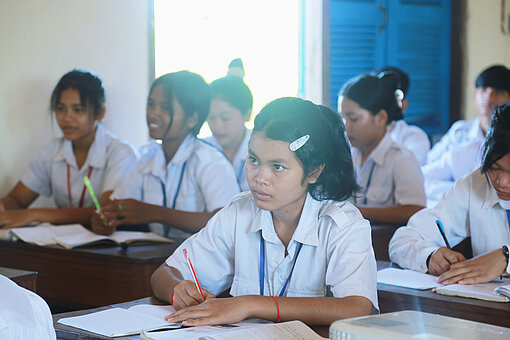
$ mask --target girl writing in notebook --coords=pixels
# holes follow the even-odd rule
[[[253,317],[279,321],[299,319],[309,324],[329,324],[337,319],[370,314],[372,307],[377,308],[376,285],[376,265],[371,243],[370,226],[355,207],[347,201],[357,188],[349,149],[339,115],[329,109],[298,98],[280,98],[266,105],[256,117],[253,133],[250,140],[246,173],[250,190],[237,196],[211,219],[206,227],[183,243],[153,275],[151,281],[154,294],[160,299],[171,302],[178,311],[167,318],[172,322],[181,321],[187,326],[230,323]],[[192,261],[194,270],[202,289],[202,295],[194,283],[183,252],[184,248]],[[219,294],[229,288],[232,298],[213,299]]]
[[[94,203],[84,184],[83,176],[88,176],[97,196],[105,200],[112,192],[127,176],[136,162],[136,155],[130,146],[108,132],[100,123],[105,114],[105,92],[101,79],[89,71],[81,70],[72,70],[60,79],[51,96],[50,105],[63,136],[55,139],[43,148],[16,185],[0,202],[0,225],[7,227],[16,227],[36,222],[48,222],[56,224],[75,223],[89,225]],[[57,209],[26,209],[39,195],[52,196]]]
[[[249,190],[244,171],[248,150],[248,144],[251,133],[244,125],[250,118],[252,110],[253,98],[251,91],[245,83],[237,77],[229,76],[215,80],[210,84],[211,96],[211,107],[207,122],[213,134],[214,135],[205,139],[209,143],[220,148],[224,154],[233,165],[241,191],[245,191]]]
[[[414,154],[404,147],[394,142],[387,130],[387,126],[397,118],[402,116],[402,91],[398,89],[396,77],[389,73],[385,73],[380,77],[369,75],[361,75],[351,79],[341,87],[339,95],[338,106],[345,121],[345,128],[352,147],[353,162],[357,173],[358,184],[362,187],[360,194],[355,197],[354,201],[364,217],[374,222],[396,224],[405,224],[412,215],[426,205],[426,198],[424,190],[423,181],[418,162]]]
[[[411,218],[408,225],[397,230],[389,243],[389,254],[392,261],[403,267],[440,276],[437,281],[444,284],[458,283],[462,284],[483,283],[510,272],[509,262],[510,230],[510,104],[505,104],[494,111],[484,144],[483,160],[481,168],[459,179],[450,191],[446,193],[434,208],[420,211]],[[445,247],[446,243],[453,246],[459,243],[470,235],[474,258],[468,260],[460,253]],[[436,220],[443,225],[445,235],[443,239],[438,228]]]
[[[155,140],[140,150],[140,159],[126,181],[114,191],[116,199],[103,206],[100,213],[93,216],[92,225],[94,231],[101,234],[111,234],[119,225],[128,224],[144,225],[149,224],[152,231],[164,236],[179,237],[186,237],[202,228],[217,210],[229,202],[232,197],[239,193],[239,187],[231,164],[216,148],[196,138],[196,136],[207,117],[210,105],[210,95],[208,86],[200,75],[187,71],[164,74],[153,82],[149,93],[146,111],[149,134]]]

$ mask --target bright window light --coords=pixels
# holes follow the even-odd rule
[[[255,1],[239,0],[154,0],[155,32],[155,76],[184,69],[200,73],[208,83],[226,75],[228,63],[233,59],[242,58],[246,74],[244,79],[254,95],[254,113],[259,112],[263,105],[274,99],[285,96],[294,96],[298,95],[299,29],[299,0],[259,0]],[[199,136],[210,135],[209,128],[205,125]]]

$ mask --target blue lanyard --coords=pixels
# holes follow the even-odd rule
[[[180,175],[179,180],[176,191],[174,196],[173,203],[171,208],[175,210],[176,202],[180,189],[183,178],[184,171],[186,167],[187,163],[187,160],[183,165]],[[163,199],[163,206],[167,208],[167,200],[165,184],[162,180],[161,182],[162,191]],[[170,228],[169,227],[165,225],[164,228],[164,234],[166,237],[168,233]]]
[[[364,198],[363,203],[365,206],[367,203],[367,197],[369,189],[371,182],[371,180],[376,163],[372,159],[373,163],[372,166],[370,170],[366,186],[365,187],[365,194]]]
[[[508,223],[509,229],[510,227],[510,210],[506,210]]]
[[[260,251],[260,295],[264,295],[264,289],[265,267],[265,243],[261,232]],[[302,243],[299,243],[291,270],[287,279],[278,296],[280,297],[283,296],[291,277],[296,263],[297,262],[297,258],[303,245]]]

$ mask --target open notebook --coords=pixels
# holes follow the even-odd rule
[[[510,289],[510,279],[506,278],[501,280],[495,280],[488,283],[467,285],[454,284],[448,285],[442,285],[437,282],[437,276],[422,273],[410,270],[393,268],[386,268],[378,271],[377,276],[378,283],[420,290],[433,289],[436,293],[444,295],[467,297],[490,301],[501,302],[506,302],[510,301],[509,296],[501,293],[504,286],[508,284]]]
[[[171,240],[150,232],[122,231],[115,231],[111,236],[98,235],[85,228],[81,224],[63,225],[55,226],[48,223],[45,223],[37,226],[16,228],[9,229],[9,232],[13,238],[18,238],[25,242],[44,246],[57,244],[69,249],[76,247],[105,242],[121,245],[127,245],[136,242],[164,242],[171,243]]]
[[[74,327],[105,336],[110,337],[116,337],[139,334],[143,330],[168,329],[181,327],[180,323],[169,323],[164,320],[164,316],[171,314],[175,311],[172,306],[161,306],[143,304],[134,306],[127,309],[117,308],[113,308],[85,315],[59,319],[58,323],[65,325]]]

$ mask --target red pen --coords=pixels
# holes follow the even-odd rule
[[[198,280],[191,262],[191,260],[187,255],[187,251],[184,247],[183,251],[185,258],[189,268],[194,282],[199,292],[204,299],[205,300],[202,290],[199,284]]]

